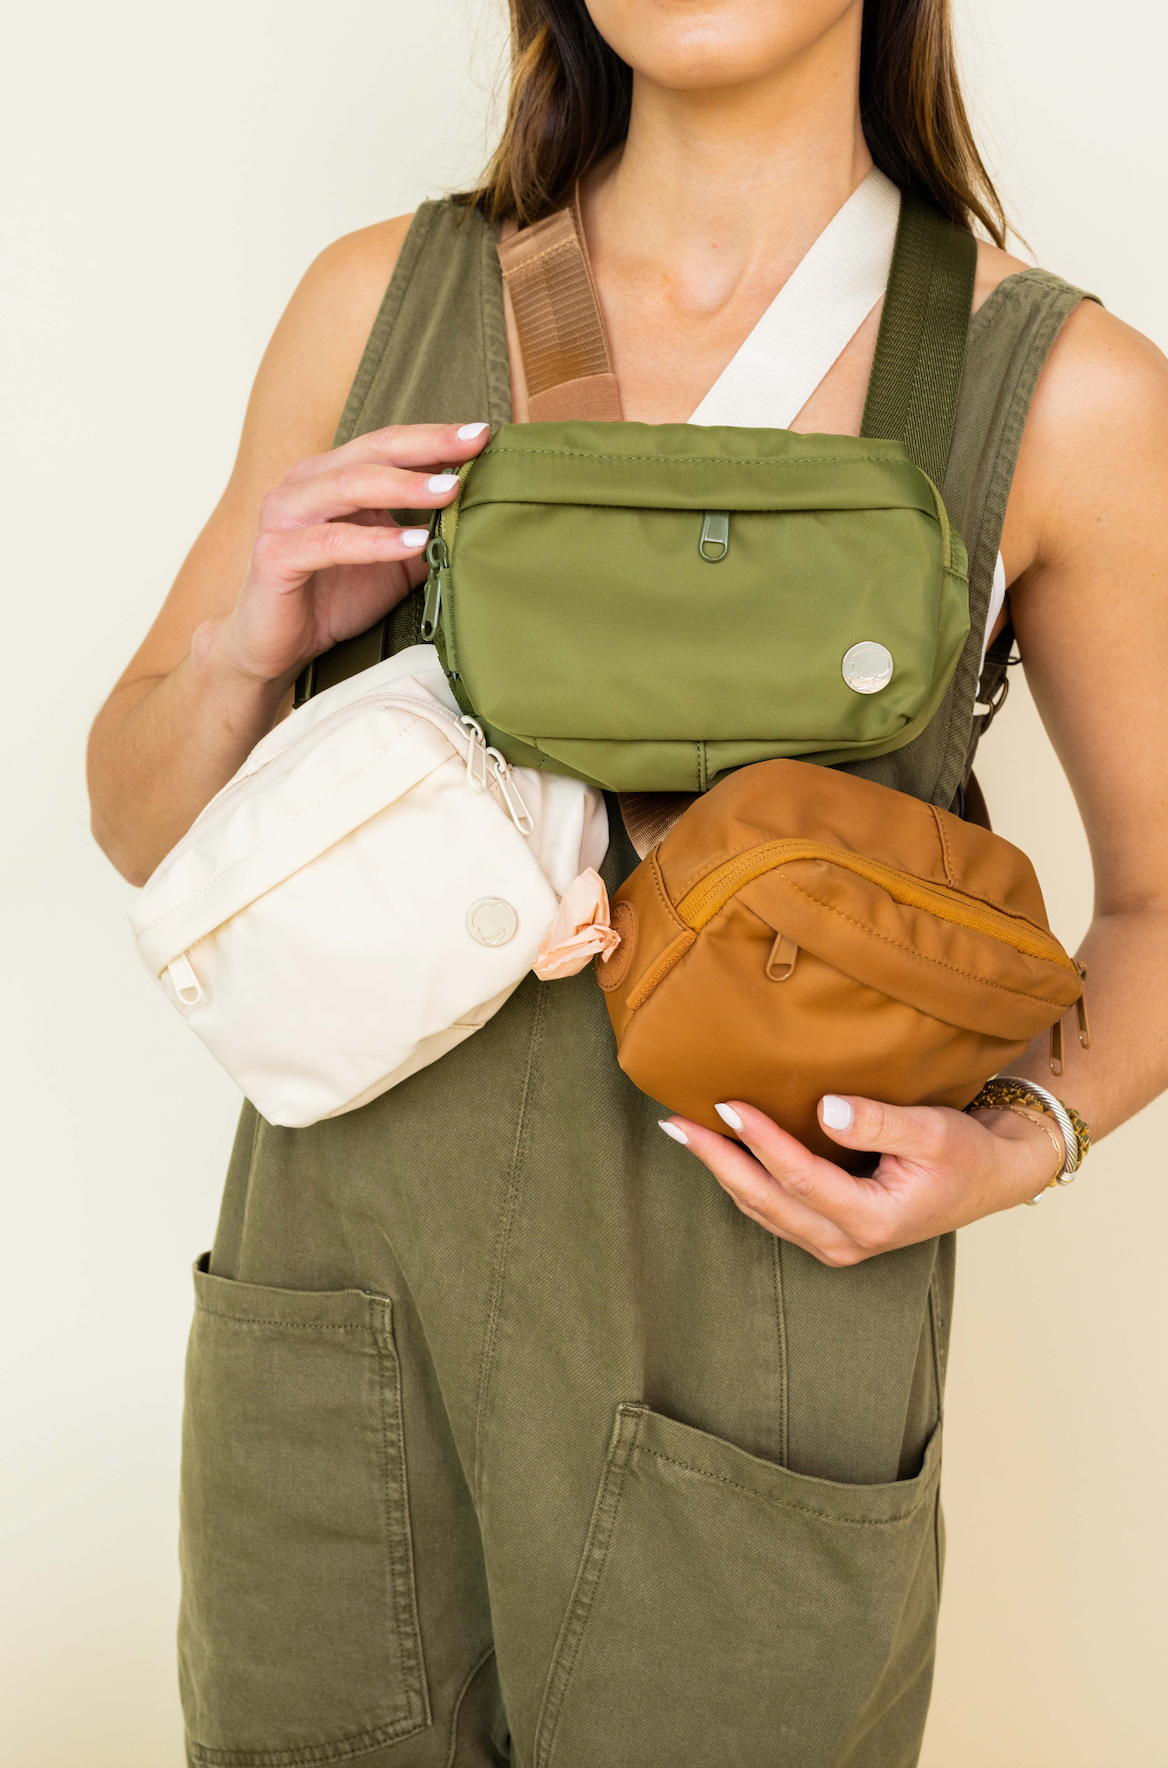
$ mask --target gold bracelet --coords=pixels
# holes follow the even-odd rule
[[[970,1113],[980,1109],[995,1110],[1013,1110],[1044,1128],[1057,1151],[1059,1145],[1047,1121],[1053,1118],[1062,1136],[1065,1151],[1053,1178],[1035,1198],[1025,1201],[1035,1205],[1046,1189],[1071,1183],[1091,1146],[1088,1126],[1075,1110],[1038,1085],[1009,1076],[997,1076],[989,1080],[965,1110]],[[1026,1107],[1037,1107],[1036,1114]]]
[[[1054,1118],[1062,1132],[1067,1151],[1066,1166],[1060,1182],[1069,1183],[1086,1157],[1091,1145],[1088,1125],[1074,1109],[1037,1084],[1012,1077],[999,1075],[988,1081],[975,1098],[965,1109],[968,1113],[980,1109],[1004,1109],[1014,1102],[1032,1106]]]
[[[1066,1154],[1044,1113],[1041,1115],[1028,1109],[1020,1103],[1014,1102],[1004,1107],[1010,1112],[1023,1118],[1041,1128],[1047,1135],[1055,1151],[1056,1159],[1054,1174],[1040,1192],[1035,1197],[1023,1200],[1028,1206],[1034,1207],[1045,1190],[1057,1187],[1065,1166]]]

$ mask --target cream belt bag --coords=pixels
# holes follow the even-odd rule
[[[134,898],[129,919],[145,966],[208,1048],[270,1123],[299,1127],[357,1108],[438,1058],[485,1024],[523,980],[568,888],[583,870],[600,865],[608,843],[607,814],[600,794],[566,777],[507,767],[455,705],[432,646],[419,644],[314,697],[264,738]]]

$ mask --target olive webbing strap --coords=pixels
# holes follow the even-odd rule
[[[902,441],[915,464],[940,488],[944,477],[962,375],[976,269],[977,249],[975,237],[927,202],[906,192],[902,198],[901,214],[861,429],[862,436]]]

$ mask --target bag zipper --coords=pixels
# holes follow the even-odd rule
[[[426,581],[420,635],[423,642],[433,642],[440,620],[444,589],[449,582],[449,556],[447,547],[441,533],[441,512],[437,511],[425,554],[430,570]]]
[[[495,785],[518,831],[526,836],[533,832],[534,824],[503,755],[487,745],[483,731],[474,719],[450,713],[445,707],[398,690],[386,689],[362,695],[326,716],[253,771],[229,784],[210,802],[167,857],[172,860],[188,849],[219,815],[272,769],[283,764],[300,748],[363,707],[396,706],[414,710],[457,742],[456,747],[467,744],[467,779],[472,791],[481,792]]]
[[[677,914],[694,933],[701,930],[740,889],[757,878],[796,860],[819,859],[840,866],[881,886],[897,902],[927,911],[940,919],[999,940],[1025,955],[1048,960],[1078,973],[1079,967],[1064,951],[1056,939],[1033,925],[977,902],[956,889],[929,883],[888,865],[829,844],[795,837],[779,839],[757,846],[723,864],[688,892],[677,906]]]

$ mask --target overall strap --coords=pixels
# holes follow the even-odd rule
[[[977,264],[977,244],[972,234],[923,200],[906,192],[903,196],[897,236],[861,430],[861,435],[902,441],[915,464],[939,487],[944,479],[962,376]]]

